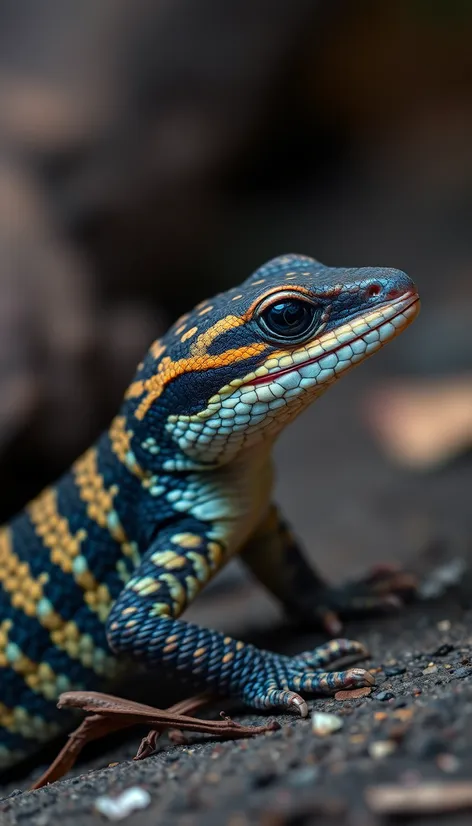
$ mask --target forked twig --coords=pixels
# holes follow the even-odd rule
[[[69,737],[67,742],[48,769],[30,789],[35,790],[61,778],[73,767],[85,745],[106,735],[136,725],[148,724],[152,730],[141,742],[135,760],[143,759],[154,751],[157,739],[167,729],[174,728],[225,737],[229,739],[245,738],[277,729],[278,725],[275,721],[262,726],[243,726],[225,715],[220,721],[204,720],[191,716],[195,711],[210,703],[214,698],[206,694],[197,695],[165,709],[157,708],[98,692],[77,692],[61,693],[58,703],[59,708],[77,708],[91,713]]]

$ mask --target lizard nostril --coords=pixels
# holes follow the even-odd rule
[[[371,298],[379,296],[382,291],[382,285],[378,283],[373,283],[367,288],[366,293],[367,298]]]

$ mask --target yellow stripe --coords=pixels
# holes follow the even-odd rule
[[[131,559],[134,567],[139,566],[140,556],[136,543],[130,542],[122,525],[117,512],[114,507],[114,500],[119,491],[117,485],[107,489],[102,476],[98,473],[98,458],[96,448],[91,448],[74,464],[73,469],[80,497],[87,504],[87,516],[102,528],[108,531],[111,536],[121,547],[123,555]],[[121,577],[127,579],[121,565],[119,571]]]
[[[169,573],[163,573],[158,576],[158,582],[165,582],[168,588],[170,596],[172,600],[172,615],[175,619],[180,615],[187,601],[187,595],[184,587],[177,577]]]
[[[197,578],[202,585],[208,581],[210,577],[210,570],[208,562],[203,555],[194,551],[188,551],[186,554],[187,558],[191,560]]]
[[[84,600],[93,612],[97,614],[102,622],[106,620],[112,605],[113,599],[107,586],[97,581],[92,572],[88,570],[87,559],[81,552],[81,546],[87,535],[86,530],[79,530],[74,536],[70,531],[68,520],[59,514],[57,502],[57,492],[52,488],[44,491],[42,495],[31,503],[27,509],[37,533],[41,538],[45,547],[49,549],[51,562],[62,570],[65,574],[72,575],[75,581],[84,590]]]
[[[48,573],[43,573],[37,578],[32,577],[28,563],[20,560],[13,550],[10,528],[6,527],[0,530],[0,582],[5,592],[9,594],[12,606],[24,612],[27,616],[35,618],[41,626],[48,630],[53,644],[72,658],[79,661],[84,667],[93,669],[98,675],[113,676],[117,671],[116,660],[104,650],[95,646],[90,635],[82,635],[75,622],[64,620],[44,594],[44,586],[48,580]]]
[[[5,592],[11,595],[11,603],[13,607],[22,611],[29,617],[35,617],[41,625],[50,631],[57,629],[63,625],[63,619],[52,606],[47,610],[47,601],[44,595],[43,587],[48,579],[47,573],[43,573],[37,578],[32,577],[28,563],[21,560],[13,551],[11,530],[7,527],[0,530],[0,582]]]
[[[24,654],[16,643],[10,641],[9,632],[13,624],[12,620],[6,619],[0,625],[0,668],[10,668],[22,677],[27,686],[33,691],[51,701],[56,699],[61,692],[80,688],[80,686],[72,684],[68,677],[63,674],[56,674],[48,663],[37,663]]]

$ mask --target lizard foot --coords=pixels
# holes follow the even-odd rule
[[[331,641],[314,649],[293,657],[287,657],[261,652],[264,658],[261,670],[254,668],[254,677],[245,684],[242,691],[242,698],[247,704],[259,709],[280,708],[287,710],[296,710],[303,717],[307,717],[308,709],[306,702],[298,693],[300,691],[311,694],[330,694],[338,690],[371,686],[375,684],[375,678],[363,668],[351,668],[347,670],[330,672],[322,670],[341,658],[354,655],[358,657],[366,656],[367,650],[358,642],[340,639]]]
[[[405,601],[413,596],[417,587],[417,582],[414,576],[390,564],[383,564],[375,567],[364,577],[337,587],[328,587],[322,592],[316,595],[317,608],[316,614],[324,628],[331,636],[341,633],[343,626],[343,620],[350,619],[371,614],[388,612],[402,607]]]

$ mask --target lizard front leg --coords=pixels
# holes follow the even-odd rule
[[[208,525],[192,518],[185,518],[177,525],[162,531],[144,556],[134,576],[130,579],[112,609],[107,629],[109,643],[115,653],[130,656],[153,668],[160,667],[191,683],[194,688],[238,697],[255,708],[294,707],[304,717],[307,713],[307,705],[297,692],[329,693],[340,688],[365,686],[373,683],[373,677],[363,669],[355,668],[338,672],[327,672],[325,668],[346,655],[364,656],[366,652],[360,643],[337,639],[293,658],[262,650],[218,632],[180,621],[179,616],[207,581],[226,560],[226,549],[223,543],[211,537]]]
[[[257,578],[283,605],[289,615],[309,623],[321,624],[330,635],[338,635],[342,630],[342,620],[361,615],[389,610],[401,604],[401,600],[413,591],[415,586],[414,578],[408,574],[397,570],[392,566],[380,566],[362,579],[335,586],[327,585],[308,563],[296,539],[276,508],[273,504],[267,516],[240,552],[241,558]]]

